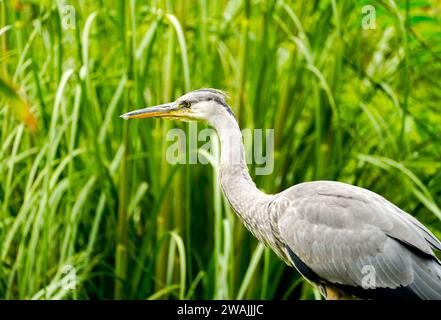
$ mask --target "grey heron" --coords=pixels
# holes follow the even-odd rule
[[[217,131],[221,144],[219,178],[222,189],[232,208],[255,237],[273,250],[285,263],[296,268],[301,275],[318,288],[327,299],[337,299],[349,296],[371,299],[384,298],[415,299],[441,299],[441,263],[433,251],[441,251],[441,243],[422,223],[378,194],[363,188],[335,181],[316,181],[297,184],[277,194],[265,194],[256,187],[248,172],[241,132],[237,121],[222,91],[214,89],[201,89],[185,94],[173,102],[130,112],[120,116],[125,119],[158,117],[185,120],[205,121]]]

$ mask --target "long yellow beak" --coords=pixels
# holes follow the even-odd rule
[[[178,105],[174,102],[170,103],[169,103],[156,106],[132,111],[124,114],[120,116],[121,118],[126,119],[144,118],[161,117],[173,117],[173,113],[179,110]]]

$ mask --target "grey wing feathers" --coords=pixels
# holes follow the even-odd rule
[[[281,193],[279,197],[284,199],[285,206],[279,214],[279,235],[288,247],[296,253],[301,260],[319,276],[329,282],[348,286],[397,289],[395,288],[408,287],[421,298],[430,299],[441,299],[441,265],[431,250],[441,248],[441,244],[435,236],[414,218],[380,196],[367,190],[341,183],[320,181],[297,185]]]
[[[422,259],[418,257],[413,260],[414,280],[409,286],[420,298],[428,300],[441,300],[441,268],[440,264],[433,260]]]
[[[413,217],[404,212],[407,216],[410,221],[418,228],[426,240],[431,246],[432,248],[436,250],[441,251],[441,243],[426,227]]]

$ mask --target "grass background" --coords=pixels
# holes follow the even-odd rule
[[[331,0],[310,1],[266,0],[132,1],[114,0],[90,1],[38,1],[0,0],[0,298],[51,299],[125,298],[142,299],[193,298],[312,299],[321,297],[294,271],[286,267],[270,250],[258,245],[229,208],[217,184],[215,167],[208,165],[170,165],[165,161],[166,131],[174,126],[188,130],[187,124],[155,120],[125,122],[117,116],[132,109],[167,102],[192,89],[214,87],[230,92],[230,103],[243,128],[275,128],[275,170],[272,175],[254,177],[258,186],[268,192],[277,192],[296,183],[317,179],[332,179],[350,183],[376,191],[425,223],[439,238],[441,234],[441,42],[441,5],[439,1],[343,1]],[[362,7],[368,3],[376,8],[376,29],[362,29]],[[74,29],[63,29],[67,3],[75,10]]]

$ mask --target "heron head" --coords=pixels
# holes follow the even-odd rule
[[[153,117],[174,119],[186,121],[190,120],[205,121],[212,123],[215,118],[228,114],[234,117],[230,107],[228,105],[225,100],[226,96],[222,91],[215,89],[200,89],[185,94],[177,99],[176,101],[152,107],[132,111],[120,116],[125,119],[142,118],[151,118]]]

